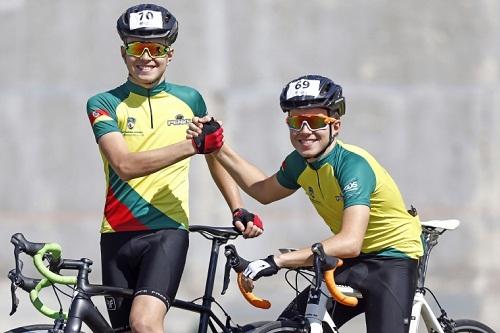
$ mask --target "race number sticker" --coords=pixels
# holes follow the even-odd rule
[[[312,80],[302,79],[300,80],[294,81],[290,83],[288,89],[286,98],[289,99],[298,96],[311,96],[315,97],[319,95],[320,80]]]
[[[162,21],[162,17],[161,12],[148,10],[145,10],[140,12],[134,13],[130,13],[129,19],[130,29],[133,30],[141,28],[162,28],[163,26]]]

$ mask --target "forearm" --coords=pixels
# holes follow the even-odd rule
[[[281,268],[288,268],[307,267],[312,266],[312,251],[307,248],[303,249],[277,255],[274,258],[277,265]]]
[[[151,174],[176,163],[195,154],[196,152],[190,140],[183,140],[183,141],[164,147],[152,150],[140,152],[125,152],[120,155],[115,155],[113,160],[110,162],[113,168],[122,179],[126,181]]]
[[[243,205],[238,187],[234,180],[216,159],[211,155],[206,155],[206,160],[210,170],[211,175],[213,179],[220,191],[228,205],[231,211],[231,212],[238,208],[244,207]]]
[[[256,167],[246,161],[242,158],[226,144],[220,149],[220,150],[213,154],[220,163],[229,173],[241,188],[245,192],[260,202],[264,201],[263,197],[262,182],[267,179],[266,175]]]
[[[322,241],[321,242],[326,255],[341,258],[349,258],[359,256],[359,248],[356,241],[352,237],[348,237],[345,235],[339,234],[330,237]],[[282,268],[292,268],[312,266],[313,260],[312,250],[309,248],[302,249],[282,254],[275,256],[275,261],[278,266]]]

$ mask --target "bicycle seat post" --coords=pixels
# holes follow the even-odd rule
[[[216,273],[217,264],[220,246],[227,243],[227,239],[220,237],[213,237],[211,240],[211,249],[208,272],[207,275],[204,294],[203,298],[202,305],[206,310],[210,310],[213,299],[213,292]],[[209,319],[210,315],[208,311],[205,311],[200,314],[200,321],[199,328],[198,332],[205,332],[207,331]]]
[[[423,290],[425,283],[426,273],[431,251],[438,242],[438,240],[440,233],[435,230],[431,230],[424,227],[423,232],[422,238],[424,247],[424,253],[419,262],[418,269],[418,274],[417,289]]]

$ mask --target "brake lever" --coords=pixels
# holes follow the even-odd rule
[[[315,276],[315,281],[314,288],[316,292],[321,288],[322,279],[321,268],[321,264],[324,262],[325,258],[325,254],[321,243],[316,243],[312,245],[311,249],[313,253],[314,261],[313,270],[314,268]]]
[[[16,276],[17,274],[18,276],[21,272],[22,268],[22,263],[20,259],[19,258],[19,253],[21,252],[20,248],[18,244],[16,244],[14,248],[15,267]]]
[[[16,294],[17,287],[19,282],[17,277],[18,277],[14,269],[9,272],[8,277],[11,281],[11,305],[11,310],[8,316],[12,316],[17,310],[19,304],[19,300]]]
[[[222,295],[224,295],[228,287],[230,280],[230,271],[232,267],[237,273],[241,273],[248,265],[248,261],[240,257],[239,256],[234,245],[230,244],[225,246],[224,253],[226,257],[226,261],[224,278]]]
[[[226,292],[230,282],[230,272],[231,268],[229,256],[226,261],[224,272],[223,286],[222,290],[221,295],[224,295]]]

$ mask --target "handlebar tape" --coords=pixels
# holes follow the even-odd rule
[[[62,317],[67,320],[68,315],[66,312],[60,313],[60,311],[52,309],[44,305],[42,301],[39,298],[39,294],[42,289],[49,286],[53,284],[48,278],[43,278],[37,285],[29,294],[30,300],[33,305],[38,311],[44,315],[53,319],[58,319]]]
[[[259,297],[250,292],[245,291],[245,290],[242,285],[242,273],[238,273],[237,280],[240,291],[244,297],[249,303],[255,307],[263,309],[268,309],[271,307],[271,303],[267,300]]]
[[[75,285],[77,280],[76,276],[63,276],[55,273],[45,266],[43,262],[44,254],[48,252],[57,260],[60,259],[61,249],[60,245],[55,243],[47,243],[33,256],[34,264],[38,271],[45,277],[52,282],[67,285]]]
[[[47,316],[53,319],[57,319],[61,317],[67,318],[67,313],[61,313],[46,306],[43,303],[39,298],[39,294],[42,289],[56,283],[67,285],[75,285],[77,281],[77,276],[63,276],[53,272],[44,265],[43,261],[45,253],[50,253],[52,260],[61,260],[61,248],[59,244],[53,243],[46,243],[33,257],[34,264],[38,270],[44,277],[29,293],[31,302],[38,311]]]
[[[353,307],[358,304],[358,299],[352,296],[348,296],[342,293],[338,288],[335,282],[334,277],[334,272],[336,268],[342,266],[343,262],[340,258],[336,267],[330,270],[324,271],[324,279],[327,287],[330,293],[335,300],[340,303],[347,306]]]

